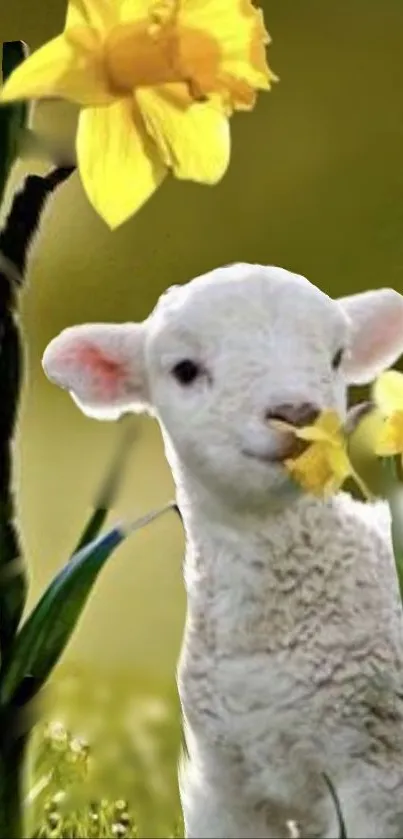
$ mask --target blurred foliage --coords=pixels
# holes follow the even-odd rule
[[[128,837],[171,837],[182,834],[176,770],[180,740],[180,713],[175,690],[142,678],[136,681],[131,674],[116,674],[112,680],[95,671],[66,668],[48,690],[43,701],[42,714],[46,721],[36,729],[32,745],[33,762],[28,794],[32,834],[38,837],[94,837],[113,836]]]
[[[21,149],[23,136],[29,126],[29,104],[24,101],[10,105],[1,107],[0,112],[0,204],[3,198],[8,178],[12,169],[18,158]],[[2,45],[2,81],[5,82],[10,75],[29,54],[27,46],[21,41],[14,41]]]

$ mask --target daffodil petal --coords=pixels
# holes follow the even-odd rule
[[[285,465],[292,476],[306,491],[311,492],[316,495],[321,495],[327,483],[332,476],[327,459],[323,457],[323,453],[321,447],[314,444],[298,457],[294,459],[289,459],[285,461]]]
[[[384,439],[379,439],[375,448],[375,454],[379,457],[389,457],[394,456],[401,453],[401,451],[394,441],[386,438]]]
[[[397,412],[385,419],[381,428],[378,433],[375,446],[375,453],[379,456],[391,456],[399,453],[403,453],[403,412]]]
[[[83,110],[80,115],[77,139],[77,157],[80,174],[84,188],[93,207],[112,229],[118,227],[141,207],[158,187],[167,171],[160,161],[157,150],[152,140],[146,136],[140,117],[132,102],[122,100],[108,107]]]
[[[290,432],[296,434],[299,430],[298,426],[293,425],[284,420],[275,419],[271,419],[267,421],[269,426],[276,429],[280,431],[285,431]]]
[[[333,443],[332,435],[325,429],[320,426],[319,423],[302,427],[296,426],[282,420],[273,419],[268,422],[270,426],[280,431],[294,433],[297,438],[310,442]]]
[[[186,108],[179,108],[168,93],[162,86],[155,90],[143,88],[136,90],[136,100],[139,106],[148,132],[157,145],[161,156],[167,166],[172,169],[176,177],[214,185],[222,178],[226,171],[230,160],[230,134],[228,121],[221,109],[209,103],[195,103]]]
[[[299,428],[295,428],[295,433],[298,438],[307,441],[313,442],[324,443],[331,442],[328,432],[316,425]]]
[[[111,101],[111,96],[107,89],[102,71],[96,52],[91,49],[93,43],[90,30],[81,30],[83,47],[78,58],[76,48],[62,35],[53,39],[36,51],[16,68],[0,91],[0,101],[9,102],[22,99],[63,98],[84,105],[102,104]],[[85,35],[88,35],[86,48],[85,45]]]
[[[336,435],[340,432],[341,428],[341,421],[337,413],[333,410],[325,410],[320,416],[317,421],[317,425],[327,433],[329,437]]]
[[[327,497],[333,492],[338,490],[352,473],[352,468],[345,448],[343,439],[337,440],[331,439],[318,440],[312,443],[304,452],[294,459],[285,460],[285,465],[295,480],[307,491],[320,497]],[[321,431],[316,426],[312,426],[310,430]]]
[[[388,370],[380,375],[374,383],[372,391],[373,398],[377,405],[384,414],[388,415],[397,410],[403,411],[403,374],[395,370]]]
[[[330,447],[327,452],[327,457],[330,469],[335,478],[339,479],[340,481],[344,481],[351,473],[351,466],[347,455],[344,450],[340,448],[337,450]]]
[[[100,31],[106,30],[118,20],[116,0],[69,0],[66,16],[65,29],[77,26],[90,26]]]
[[[151,3],[150,0],[117,0],[117,4],[119,12],[119,18],[121,22],[133,21],[134,22],[141,19],[147,19],[149,16],[153,5],[163,5],[157,2]]]

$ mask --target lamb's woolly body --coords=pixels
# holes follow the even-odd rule
[[[266,417],[284,405],[312,404],[318,411],[331,408],[345,415],[347,384],[369,381],[403,352],[403,298],[390,288],[333,301],[303,278],[273,267],[238,265],[219,269],[163,296],[144,324],[86,325],[67,330],[47,347],[43,363],[50,378],[69,390],[87,414],[103,417],[142,407],[158,418],[176,485],[187,538],[185,573],[188,608],[178,679],[188,750],[179,778],[187,838],[240,839],[287,836],[286,820],[297,820],[303,837],[338,837],[336,810],[322,774],[328,774],[341,801],[349,837],[403,837],[403,625],[386,507],[363,505],[342,494],[325,503],[297,493],[280,461],[284,437],[269,425]],[[199,374],[184,386],[175,375],[176,365],[184,359],[195,360]],[[342,368],[334,361],[346,347]]]
[[[389,537],[387,508],[378,506],[374,511],[342,494],[325,504],[306,498],[261,522],[251,519],[237,527],[223,525],[198,509],[186,512],[188,547],[186,566],[188,613],[179,673],[179,689],[189,732],[190,759],[180,778],[188,836],[225,837],[286,836],[286,819],[299,820],[303,836],[338,836],[335,811],[322,775],[327,772],[338,790],[351,837],[400,835],[403,825],[403,701],[403,643],[401,610]],[[385,821],[384,810],[391,810],[390,824]]]

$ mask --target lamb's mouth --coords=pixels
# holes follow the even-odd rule
[[[280,465],[288,458],[296,458],[307,448],[307,442],[297,438],[293,435],[287,435],[287,438],[278,446],[277,451],[269,453],[261,453],[248,448],[242,448],[242,454],[246,457],[259,461],[265,464]]]

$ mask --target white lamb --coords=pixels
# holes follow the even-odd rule
[[[362,505],[343,493],[323,503],[294,487],[281,462],[290,446],[290,436],[272,428],[269,421],[273,415],[304,424],[326,407],[345,415],[347,384],[368,382],[403,352],[403,297],[393,290],[385,289],[332,300],[304,278],[275,267],[240,264],[221,268],[165,293],[145,323],[80,325],[66,330],[45,349],[44,368],[50,379],[69,391],[87,415],[111,419],[128,410],[150,412],[159,421],[187,536],[185,571],[188,608],[178,679],[188,751],[180,772],[180,790],[187,836],[209,839],[288,836],[290,819],[296,822],[303,837],[337,837],[339,821],[323,773],[330,777],[340,800],[349,837],[403,837],[403,626],[386,507]]]

